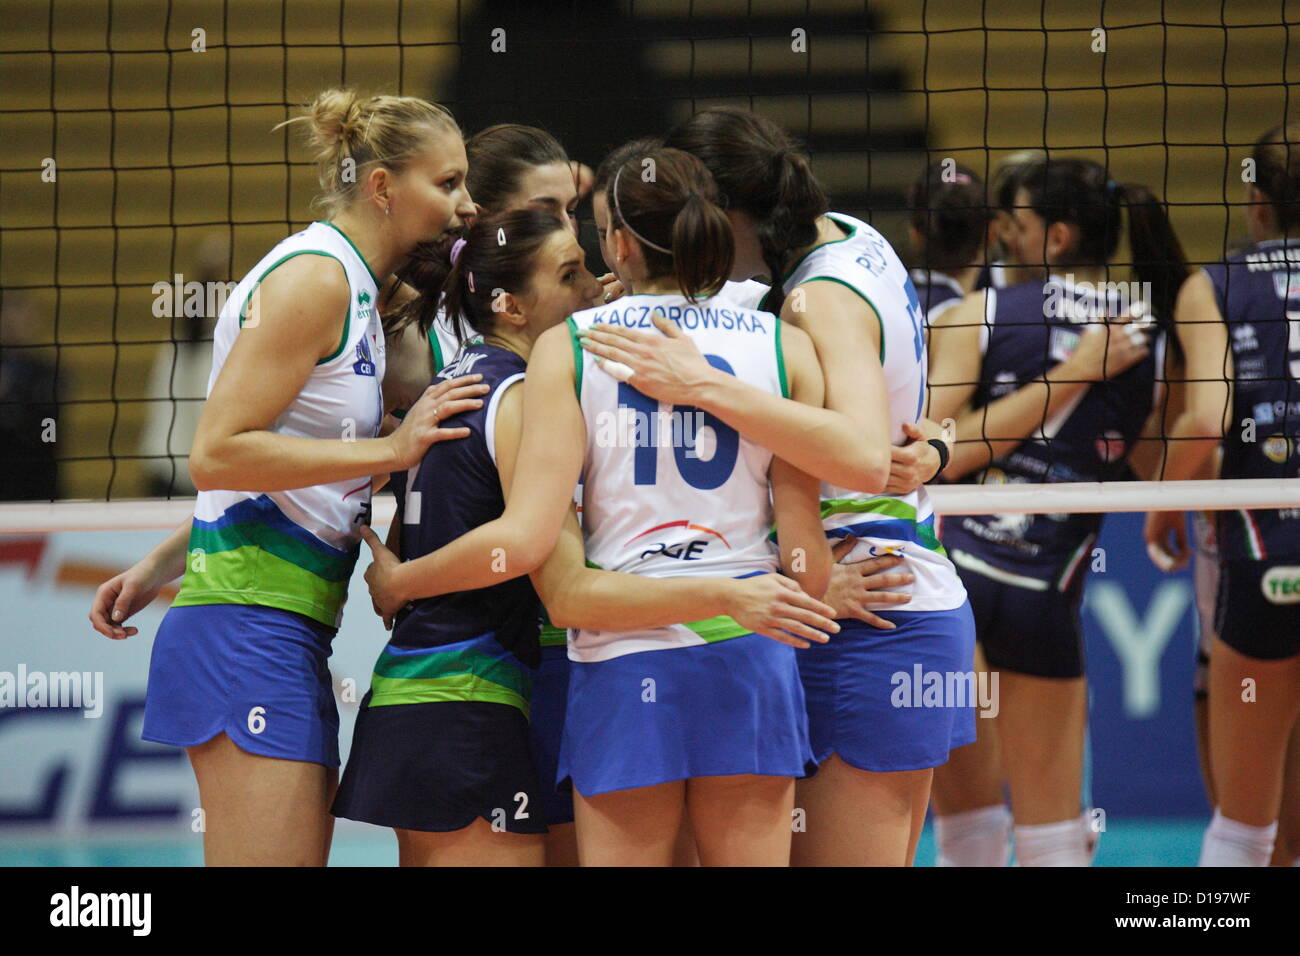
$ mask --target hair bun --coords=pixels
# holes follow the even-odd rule
[[[341,145],[349,149],[363,135],[362,110],[362,99],[354,90],[334,88],[321,92],[309,108],[308,114],[313,140],[320,148],[331,149]]]

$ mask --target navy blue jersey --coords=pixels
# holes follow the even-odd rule
[[[959,302],[965,294],[956,280],[945,274],[937,271],[915,268],[909,271],[920,302],[923,314],[927,319]]]
[[[1228,325],[1235,370],[1233,421],[1225,437],[1221,475],[1226,478],[1295,478],[1300,472],[1300,450],[1296,449],[1300,424],[1300,240],[1273,240],[1256,245],[1205,270],[1213,285],[1221,314]],[[1218,512],[1218,541],[1224,559],[1262,559],[1300,554],[1300,508]],[[1246,418],[1255,421],[1254,434],[1242,423]]]
[[[999,260],[982,267],[978,275],[973,289],[977,291],[989,288],[1000,289],[1007,288],[1009,284],[1007,274],[1009,267],[1007,263]]]
[[[415,467],[393,476],[393,489],[399,503],[401,559],[407,561],[431,553],[478,526],[501,516],[505,507],[494,451],[494,422],[500,395],[523,378],[526,363],[519,355],[494,345],[468,343],[437,376],[440,381],[475,373],[493,390],[483,397],[484,407],[448,418],[443,424],[447,428],[468,427],[469,437],[434,443]],[[396,618],[389,649],[395,654],[468,642],[467,651],[492,654],[507,651],[531,668],[539,661],[537,637],[542,606],[526,575],[485,588],[420,599],[409,604]],[[469,667],[477,677],[485,678],[477,667]]]
[[[1124,480],[1133,477],[1126,459],[1151,410],[1161,342],[1143,361],[1114,379],[1095,383],[1008,454],[995,461],[972,479],[980,483],[1090,482]],[[990,300],[982,366],[972,405],[978,409],[1033,381],[1073,353],[1088,317],[1122,314],[1123,306],[1112,290],[1099,290],[1053,278],[986,292]],[[1007,514],[953,517],[942,522],[942,539],[956,563],[1038,590],[1051,586],[1065,592],[1072,585],[1103,520],[1100,514]]]

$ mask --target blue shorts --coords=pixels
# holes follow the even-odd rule
[[[573,800],[571,788],[558,789],[555,784],[564,724],[571,664],[565,645],[548,645],[541,648],[541,662],[534,682],[529,724],[532,753],[540,784],[539,803],[549,826],[574,822]]]
[[[152,649],[142,736],[144,740],[184,747],[199,745],[224,732],[245,752],[276,758],[339,766],[338,736],[339,719],[327,662],[336,630],[291,611],[252,605],[200,605],[169,608],[159,628]]]
[[[574,787],[585,797],[697,777],[746,774],[798,777],[815,770],[809,742],[803,692],[799,682],[794,648],[758,635],[750,634],[716,643],[634,653],[596,663],[571,663],[568,703],[557,775],[559,783],[571,778]]]
[[[855,768],[878,773],[932,768],[947,762],[949,751],[975,741],[975,703],[968,691],[973,681],[975,630],[969,601],[955,610],[923,612],[875,611],[898,626],[893,630],[880,630],[855,619],[840,620],[841,631],[826,644],[815,644],[796,653],[807,701],[810,733],[816,761],[824,761],[833,753]],[[936,680],[940,681],[943,692],[932,692]],[[956,675],[972,675],[962,683]]]

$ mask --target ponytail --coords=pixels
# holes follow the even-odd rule
[[[1174,308],[1179,290],[1190,273],[1185,253],[1160,200],[1145,186],[1134,183],[1117,184],[1118,197],[1128,210],[1128,230],[1133,269],[1139,282],[1150,285],[1152,291],[1151,306],[1158,323],[1167,332],[1169,345],[1181,363],[1182,355],[1177,336],[1173,331]]]
[[[396,272],[399,279],[414,289],[418,296],[404,305],[390,318],[384,320],[385,334],[390,338],[415,322],[422,336],[427,336],[442,305],[442,292],[452,270],[451,251],[455,238],[443,237],[438,240],[419,243],[410,253],[407,260]]]
[[[721,209],[698,192],[692,191],[674,220],[672,232],[673,268],[678,285],[690,302],[694,303],[699,295],[710,296],[718,293],[730,274],[734,260],[734,240],[729,220]]]
[[[772,288],[767,301],[781,301],[784,297],[783,283],[785,266],[794,250],[811,244],[817,239],[817,220],[829,209],[828,202],[805,157],[796,151],[795,144],[780,126],[750,111],[731,107],[720,107],[701,111],[674,128],[665,139],[666,145],[686,151],[701,159],[717,184],[721,207],[729,211],[743,212],[752,219]]]
[[[555,231],[566,231],[560,220],[548,212],[530,208],[493,215],[480,216],[465,236],[465,242],[453,256],[453,243],[446,246],[446,273],[439,292],[431,296],[425,315],[435,316],[439,305],[453,322],[462,343],[472,334],[485,335],[493,331],[498,313],[495,302],[501,293],[524,294],[531,286],[537,255]]]
[[[700,159],[677,149],[654,148],[642,155],[630,154],[615,172],[605,194],[613,225],[623,227],[639,243],[650,279],[672,274],[689,302],[716,293],[728,279],[734,262],[734,239],[730,223],[717,202],[717,188]],[[642,168],[654,170],[649,179],[641,174]]]
[[[817,238],[817,219],[827,211],[828,203],[824,193],[813,175],[806,159],[787,146],[778,149],[773,153],[769,164],[772,202],[765,216],[755,217],[756,233],[759,240],[764,262],[768,267],[773,301],[783,301],[785,297],[783,285],[785,265],[792,251],[812,244]]]

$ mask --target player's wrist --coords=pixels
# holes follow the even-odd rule
[[[388,573],[388,592],[401,608],[416,598],[413,588],[413,582],[411,578],[411,562],[400,562]]]
[[[720,614],[734,618],[743,613],[743,602],[742,598],[745,588],[743,582],[747,579],[720,578],[713,581],[716,594],[716,601]]]
[[[948,465],[951,455],[951,450],[947,442],[942,438],[930,438],[925,441],[932,449],[937,459],[936,466],[927,481],[932,481],[940,476]]]
[[[1093,380],[1086,368],[1077,363],[1072,359],[1066,359],[1046,371],[1043,377],[1046,383],[1054,385],[1064,385],[1088,383]]]
[[[402,463],[401,448],[398,438],[398,428],[391,432],[376,439],[382,443],[383,453],[380,457],[385,463],[383,469],[390,473],[405,470],[407,466]]]
[[[716,413],[719,408],[725,405],[727,398],[728,386],[739,382],[735,376],[724,374],[709,364],[696,380],[686,382],[686,403],[710,413]]]

